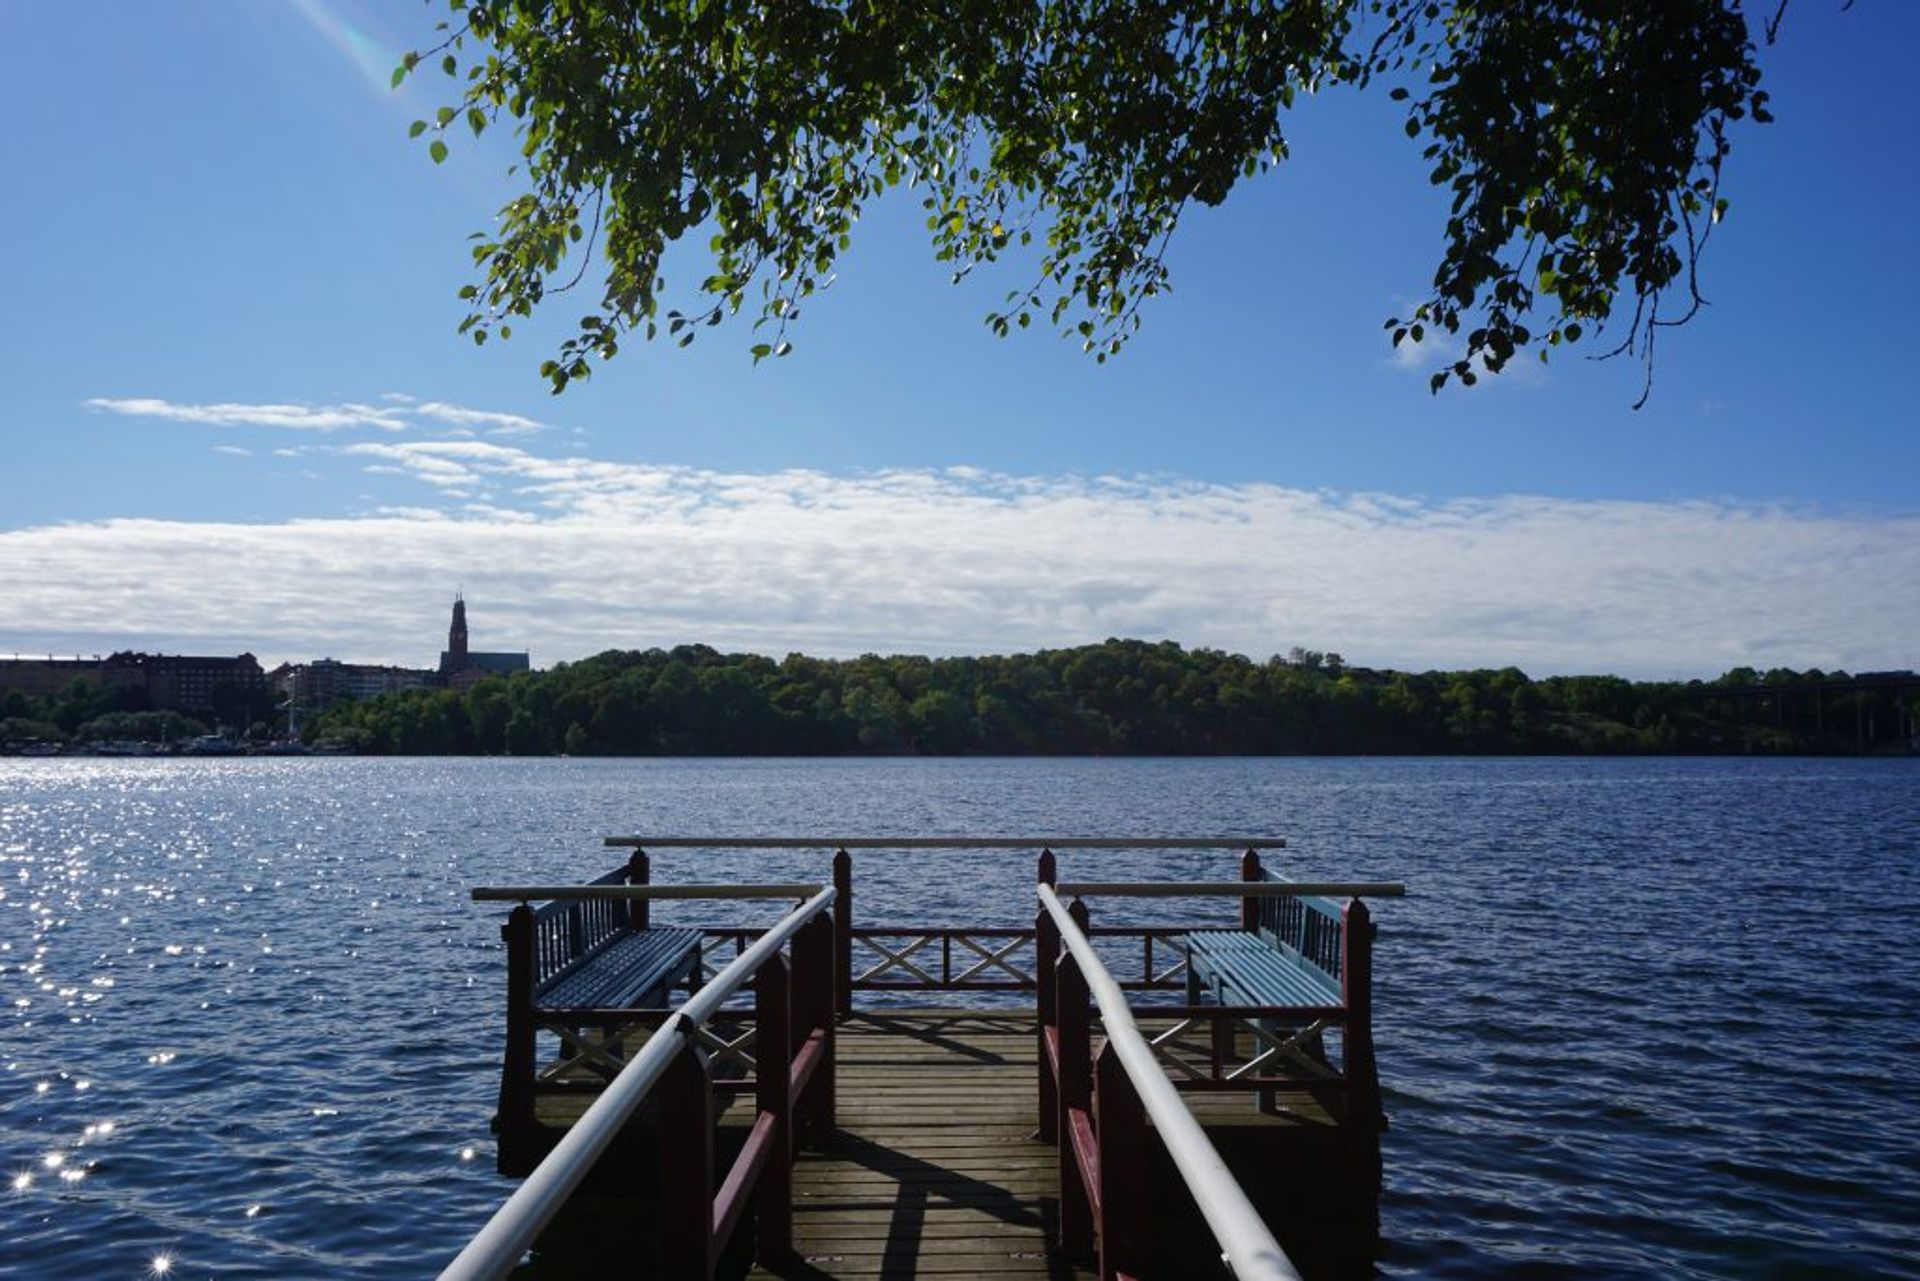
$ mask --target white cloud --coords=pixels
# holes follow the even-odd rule
[[[389,392],[380,395],[383,406],[349,402],[335,405],[224,402],[211,404],[178,403],[156,398],[91,398],[84,403],[90,408],[123,416],[224,427],[257,427],[325,432],[358,429],[374,429],[395,433],[429,424],[442,424],[468,435],[476,431],[492,436],[523,436],[550,430],[550,425],[520,414],[476,409],[440,401],[422,402],[405,393]]]
[[[243,447],[223,444],[211,446],[213,453],[235,457],[253,457],[253,451]]]
[[[524,435],[541,432],[551,429],[548,424],[524,416],[508,413],[479,410],[441,402],[427,402],[412,405],[407,412],[457,426],[482,428],[489,435],[503,436]]]
[[[359,441],[336,452],[419,480],[428,503],[354,517],[246,524],[122,520],[0,531],[0,649],[74,651],[131,644],[424,663],[433,657],[453,585],[465,583],[480,646],[531,649],[540,664],[606,649],[697,641],[771,653],[1002,652],[1136,635],[1266,655],[1297,645],[1342,651],[1352,662],[1417,668],[1516,664],[1532,672],[1613,671],[1631,675],[1714,673],[1740,663],[1859,668],[1910,667],[1920,603],[1887,585],[1920,581],[1920,518],[1722,502],[1600,502],[1513,496],[1435,503],[1398,495],[1313,493],[1269,484],[1218,485],[1174,478],[1018,477],[965,469],[837,475],[819,472],[733,473],[545,456],[488,441]]]
[[[372,428],[395,432],[405,430],[408,424],[393,410],[353,403],[325,406],[293,404],[247,404],[241,403],[183,404],[152,398],[93,398],[84,402],[88,407],[121,415],[226,427],[249,426],[327,432],[355,428]]]

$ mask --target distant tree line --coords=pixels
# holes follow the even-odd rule
[[[1530,677],[1517,669],[1414,673],[1349,666],[1336,654],[1297,650],[1262,662],[1222,651],[1128,640],[1009,656],[941,658],[869,655],[850,660],[723,654],[705,645],[606,653],[541,672],[487,678],[463,691],[418,689],[331,706],[306,718],[303,736],[370,753],[568,755],[1350,754],[1793,753],[1907,749],[1919,709],[1914,686],[1872,689],[1840,672],[1735,669],[1713,682],[1632,682],[1613,676]]]

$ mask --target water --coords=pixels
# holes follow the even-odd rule
[[[471,884],[583,879],[619,861],[597,843],[607,833],[1284,833],[1294,844],[1275,864],[1299,875],[1406,879],[1415,895],[1379,905],[1376,1032],[1389,1112],[1381,1272],[1393,1276],[1920,1276],[1920,761],[1575,760],[809,761],[292,761],[0,761],[0,1177],[0,1275],[45,1278],[169,1276],[419,1277],[443,1264],[504,1195],[486,1126],[494,1102],[502,1000],[497,911],[465,901]],[[1015,923],[1032,915],[1030,862],[1015,856],[868,855],[856,865],[859,917]],[[821,857],[662,853],[659,880],[822,877]],[[1063,859],[1063,876],[1232,876],[1230,855],[1078,855]]]

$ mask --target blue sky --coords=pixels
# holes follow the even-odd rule
[[[1901,88],[1920,33],[1920,5],[1797,3],[1764,63],[1779,123],[1739,131],[1726,183],[1734,205],[1704,264],[1708,312],[1662,339],[1653,400],[1636,414],[1637,366],[1564,358],[1439,398],[1385,344],[1381,323],[1419,293],[1437,258],[1441,208],[1389,102],[1348,92],[1316,99],[1290,123],[1295,159],[1184,226],[1171,251],[1175,288],[1121,359],[1099,368],[1047,332],[993,339],[980,320],[1014,282],[996,274],[954,289],[931,257],[910,195],[872,209],[831,290],[807,307],[791,358],[752,367],[746,323],[709,330],[691,349],[639,345],[557,400],[535,372],[559,326],[538,323],[480,351],[455,334],[467,241],[505,196],[506,139],[463,143],[437,168],[405,127],[440,103],[437,73],[391,93],[390,68],[438,17],[429,7],[344,0],[238,4],[0,6],[0,62],[16,121],[0,142],[0,242],[10,246],[0,408],[0,652],[96,652],[121,645],[423,663],[432,659],[456,583],[472,599],[476,645],[532,649],[537,665],[616,646],[704,642],[771,652],[996,652],[1138,634],[1265,655],[1303,644],[1367,663],[1695,676],[1736,664],[1913,667],[1920,628],[1920,510],[1908,319],[1920,279],[1920,109]]]

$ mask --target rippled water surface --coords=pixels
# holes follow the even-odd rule
[[[1377,1040],[1393,1128],[1387,1136],[1382,1273],[1399,1276],[1920,1276],[1920,762],[1305,760],[1161,761],[0,761],[0,1163],[0,1275],[42,1278],[170,1275],[419,1277],[443,1264],[505,1194],[488,1137],[502,1022],[498,913],[465,900],[471,884],[583,879],[617,863],[597,842],[607,832],[770,834],[1286,834],[1296,874],[1406,879],[1414,896],[1378,905]],[[859,917],[1014,923],[1032,915],[1025,857],[872,855],[857,867]],[[657,880],[821,877],[820,857],[663,855]],[[1227,857],[1078,854],[1062,875],[1232,875]]]

